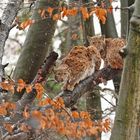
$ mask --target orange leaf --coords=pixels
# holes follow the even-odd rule
[[[113,9],[112,5],[108,7],[107,11],[110,13],[114,12],[113,11]]]
[[[56,14],[54,15],[53,16],[53,20],[57,20],[61,19],[61,15],[60,14]]]
[[[67,8],[65,7],[63,7],[62,12],[62,17],[67,16]]]
[[[111,123],[110,119],[106,119],[103,123],[103,131],[106,132],[110,131],[111,129],[110,125]]]
[[[35,22],[34,20],[29,19],[25,21],[20,24],[19,27],[20,29],[24,29],[29,26]]]
[[[48,11],[50,18],[52,16],[53,8],[49,7],[48,6],[47,13]]]
[[[20,92],[24,89],[26,85],[24,81],[21,79],[19,79],[17,83],[17,91]]]
[[[78,10],[78,9],[74,7],[75,8],[69,9],[67,11],[67,16],[75,16],[77,14]]]
[[[46,124],[47,125],[45,120],[43,119],[41,119],[40,122],[41,128],[44,129],[46,128]]]
[[[4,82],[1,82],[0,85],[1,88],[5,90],[8,90],[9,88],[9,84]]]
[[[5,105],[6,109],[15,110],[16,108],[16,104],[14,103],[6,102],[5,104],[4,102],[4,107]]]
[[[49,98],[45,98],[47,99],[42,100],[37,104],[40,106],[44,106],[50,104],[51,100],[50,102],[51,99]]]
[[[36,118],[41,119],[42,117],[42,113],[39,111],[36,110],[32,111],[32,116]]]
[[[97,135],[98,133],[98,129],[96,127],[92,127],[89,129],[87,129],[87,134],[90,135]]]
[[[12,124],[8,123],[4,123],[4,126],[6,130],[10,133],[12,133],[13,129]]]
[[[7,115],[7,111],[5,107],[1,106],[0,107],[0,114],[1,116],[6,115]]]
[[[56,102],[62,106],[64,106],[64,100],[60,97],[59,96],[56,100]]]
[[[23,123],[20,125],[20,130],[24,132],[28,132],[29,129],[27,125]]]
[[[90,114],[87,112],[81,111],[80,113],[80,117],[83,119],[90,119]]]
[[[33,85],[27,85],[26,88],[26,92],[29,93],[31,92],[33,87],[31,86]]]
[[[42,98],[42,93],[43,95],[44,90],[43,86],[39,83],[37,83],[36,82],[35,87],[37,93],[37,97],[35,98],[40,99]]]
[[[7,90],[13,93],[14,93],[14,83],[7,81],[2,82],[0,83],[0,87],[5,90]]]
[[[106,16],[107,12],[106,9],[98,8],[97,6],[96,11],[97,12],[95,12],[97,17],[98,17],[99,20],[101,20],[102,24],[105,24],[106,20]]]
[[[88,11],[86,7],[81,7],[80,9],[84,20],[88,19],[89,17]]]
[[[75,111],[74,112],[73,110],[72,115],[74,118],[79,118],[79,113]]]

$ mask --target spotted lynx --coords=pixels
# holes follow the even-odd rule
[[[56,68],[55,73],[55,79],[59,82],[63,82],[63,90],[68,90],[72,91],[74,89],[75,85],[79,83],[80,81],[93,74],[95,70],[98,70],[100,66],[101,62],[101,58],[100,54],[96,48],[95,46],[83,47],[85,46],[76,46],[72,48],[72,49],[64,59],[63,57],[61,64]]]
[[[100,52],[102,58],[105,62],[105,66],[110,66],[111,68],[118,69],[122,69],[123,65],[123,60],[119,53],[120,49],[124,47],[126,44],[126,43],[125,39],[119,38],[106,38],[99,36],[96,36],[89,38],[89,41],[90,45],[95,45]],[[102,41],[102,49],[100,45],[100,48],[98,44],[99,44],[101,44]]]

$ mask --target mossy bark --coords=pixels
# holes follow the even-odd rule
[[[59,1],[57,0],[45,1],[47,0],[41,0],[36,3],[36,7],[33,13],[32,20],[33,18],[36,22],[33,24],[31,26],[28,31],[23,47],[21,54],[19,58],[13,75],[13,79],[16,81],[19,79],[23,79],[25,82],[30,83],[34,78],[39,68],[43,62],[46,56],[48,49],[51,44],[51,41],[54,34],[55,29],[56,21],[52,20],[51,18],[47,18],[43,20],[38,12],[38,10],[42,8],[52,7],[57,7],[59,3]],[[18,94],[17,97],[20,98],[22,94]]]
[[[135,4],[135,8],[134,13],[130,21],[130,31],[128,39],[128,44],[127,46],[128,54],[125,61],[124,66],[123,74],[122,78],[120,91],[119,104],[116,112],[116,116],[114,125],[111,136],[111,140],[134,140],[135,138],[136,132],[136,128],[138,123],[140,108],[140,71],[139,73],[140,69],[140,17],[139,19],[140,12],[140,8],[139,10],[140,5],[140,1],[138,0],[136,0]]]

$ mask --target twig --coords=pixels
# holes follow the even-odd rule
[[[114,107],[117,107],[109,101],[102,95],[101,94],[98,96],[102,96],[100,97],[102,98],[107,102]]]
[[[20,120],[16,123],[13,125],[12,126],[13,129],[19,124],[23,122],[25,119],[22,119]],[[3,140],[11,133],[8,132],[6,133],[2,136],[2,140]]]
[[[57,59],[58,55],[57,53],[53,52],[51,52],[49,56],[47,58],[45,63],[39,71],[36,76],[32,83],[32,84],[39,83],[46,81],[46,79],[50,71],[50,70],[54,64]],[[25,106],[31,102],[35,99],[36,95],[37,94],[35,89],[33,88],[31,92],[32,93],[26,94],[24,94],[22,98],[17,102],[17,110],[21,110],[24,109],[24,105]]]

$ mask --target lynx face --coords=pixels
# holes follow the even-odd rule
[[[94,36],[92,37],[88,37],[89,44],[92,46],[93,44],[95,46],[100,53],[102,58],[104,59],[105,58],[105,54],[106,46],[105,48],[106,45],[105,40],[105,36]]]

